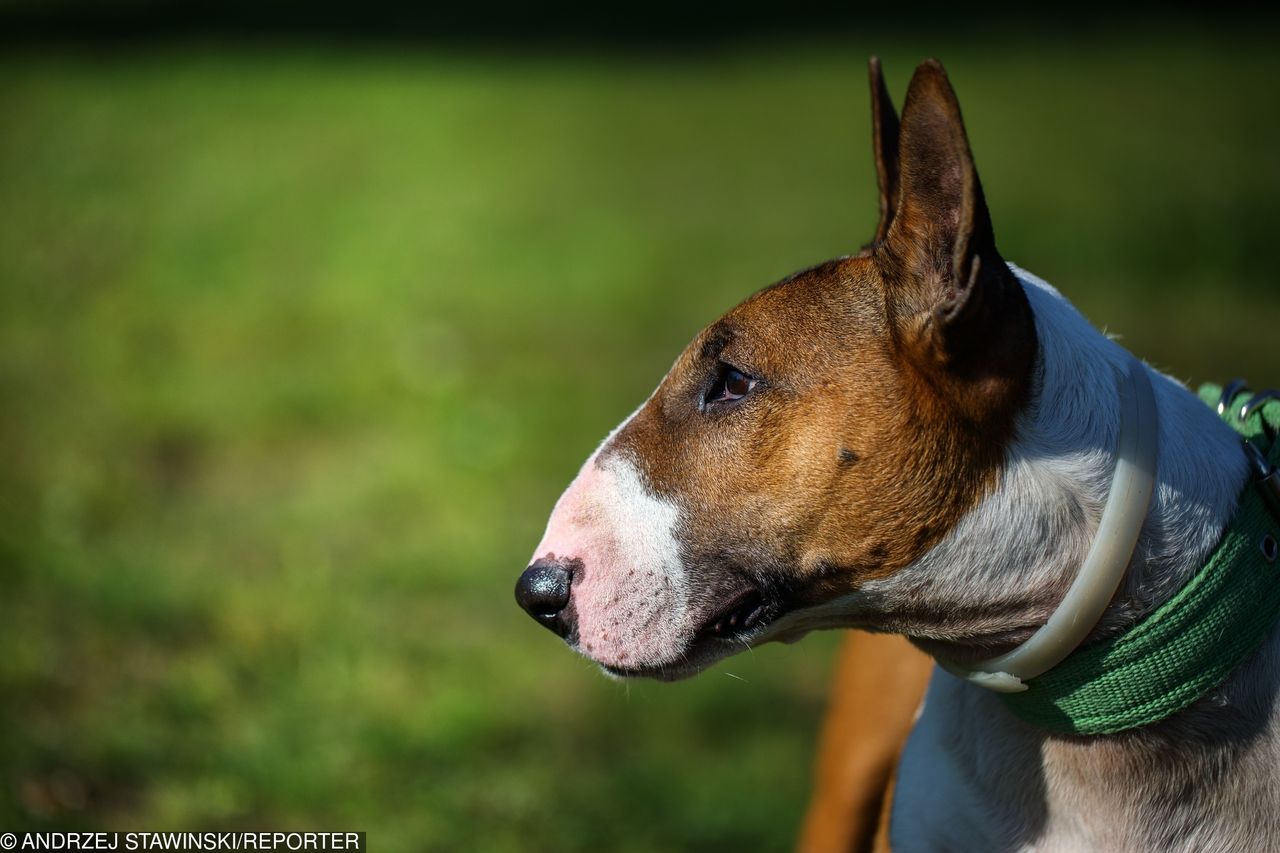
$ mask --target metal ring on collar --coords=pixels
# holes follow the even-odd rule
[[[1224,415],[1228,407],[1236,396],[1243,391],[1248,390],[1247,382],[1241,378],[1234,378],[1224,386],[1218,401],[1216,409],[1220,416]]]
[[[1266,389],[1253,395],[1241,408],[1239,414],[1241,420],[1245,421],[1256,411],[1269,401],[1280,401],[1280,390],[1274,389]]]

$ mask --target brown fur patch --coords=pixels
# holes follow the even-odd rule
[[[884,242],[857,256],[823,263],[757,293],[700,334],[686,349],[654,395],[604,452],[628,454],[653,490],[682,506],[684,556],[696,593],[709,600],[744,578],[783,594],[790,606],[818,604],[915,562],[996,484],[1017,411],[1026,399],[1037,344],[1026,295],[998,255],[954,95],[937,63],[924,63],[914,76],[901,122],[901,165],[880,174],[900,176],[900,193]],[[736,403],[706,403],[708,391],[729,366],[757,380],[754,390]],[[847,448],[857,448],[856,464],[848,464]]]

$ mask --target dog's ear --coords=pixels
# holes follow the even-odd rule
[[[970,150],[957,98],[940,63],[929,59],[916,69],[904,104],[899,135],[899,196],[885,240],[874,253],[886,278],[896,337],[933,384],[966,409],[976,406],[975,415],[993,404],[989,394],[1003,395],[1028,375],[1035,344],[1034,324],[1024,292],[996,249],[991,221]]]
[[[896,210],[899,194],[899,172],[898,157],[899,135],[899,119],[884,81],[879,58],[872,55],[869,61],[869,75],[871,96],[873,148],[879,193],[879,219],[872,245],[882,242],[887,234]]]

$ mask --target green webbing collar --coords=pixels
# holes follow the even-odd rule
[[[1265,639],[1280,615],[1280,560],[1276,556],[1276,543],[1280,538],[1280,517],[1272,513],[1257,478],[1251,474],[1236,513],[1207,563],[1167,602],[1121,635],[1082,647],[1048,672],[1028,680],[1025,692],[999,694],[1010,710],[1021,719],[1049,731],[1087,735],[1113,733],[1154,723],[1184,708],[1218,685]],[[1222,417],[1274,465],[1280,462],[1280,441],[1271,439],[1280,428],[1280,401],[1260,406],[1242,423],[1238,413],[1250,394],[1242,391],[1226,407]],[[1198,392],[1202,400],[1216,407],[1222,389],[1207,384]]]

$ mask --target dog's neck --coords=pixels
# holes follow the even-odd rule
[[[928,651],[964,662],[1009,650],[1043,624],[1062,599],[1090,547],[1110,488],[1119,426],[1117,379],[1132,356],[1095,329],[1048,284],[1016,268],[1034,311],[1041,348],[1032,399],[1019,420],[1005,470],[996,489],[937,546],[911,566],[883,580],[867,584],[857,598],[880,614],[874,627],[906,634]],[[1159,451],[1156,491],[1123,585],[1091,636],[1115,634],[1167,600],[1208,557],[1233,513],[1248,470],[1236,435],[1207,407],[1175,381],[1152,371],[1159,422]]]

